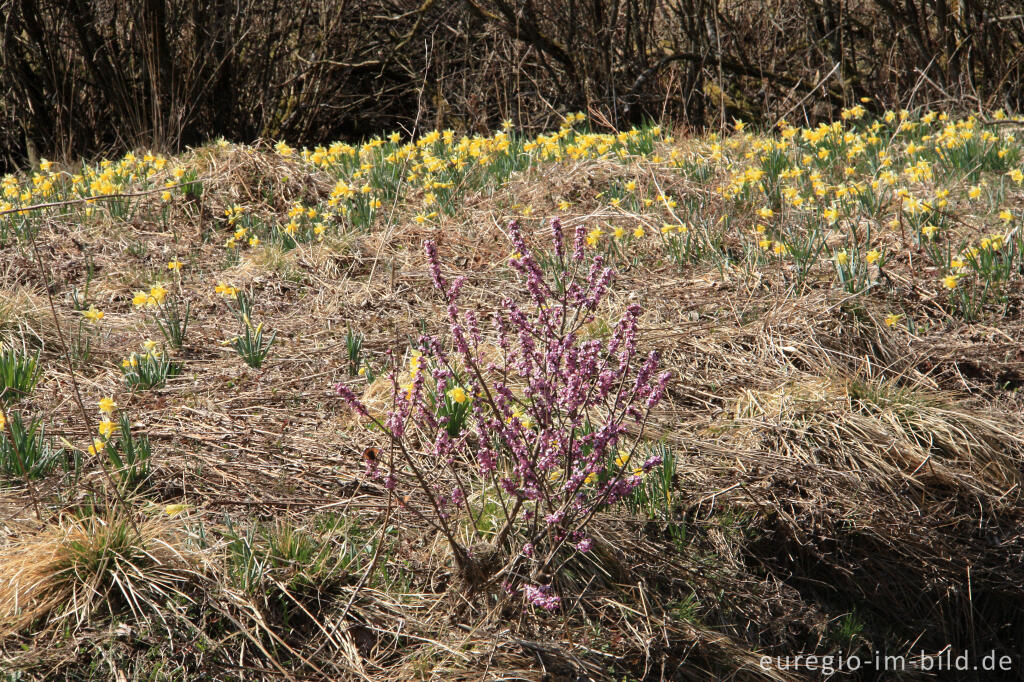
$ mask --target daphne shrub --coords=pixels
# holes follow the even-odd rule
[[[335,388],[358,413],[381,429],[390,440],[390,456],[370,462],[368,474],[381,478],[387,488],[409,487],[402,503],[447,538],[461,575],[472,585],[499,584],[538,608],[556,610],[560,602],[548,577],[568,552],[588,552],[592,544],[586,529],[596,513],[625,499],[661,461],[657,455],[643,458],[641,444],[648,415],[662,397],[671,373],[659,371],[659,357],[654,351],[643,357],[636,347],[641,307],[631,303],[603,340],[587,335],[615,274],[599,255],[587,258],[584,228],[578,227],[568,248],[558,219],[552,222],[553,255],[545,257],[546,274],[528,247],[516,222],[509,226],[519,295],[506,297],[496,311],[486,314],[459,304],[465,277],[449,280],[443,274],[434,242],[425,243],[432,281],[446,308],[447,335],[422,337],[411,364],[411,381],[402,383],[396,371],[392,376],[392,405],[385,415],[375,416],[345,384]]]

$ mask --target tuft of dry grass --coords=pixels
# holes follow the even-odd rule
[[[187,536],[180,523],[166,517],[154,516],[139,523],[114,510],[82,517],[65,516],[45,526],[7,535],[0,553],[0,635],[9,636],[35,623],[44,622],[50,627],[63,627],[66,620],[78,627],[91,620],[99,608],[114,609],[119,605],[140,620],[160,619],[169,602],[182,595],[183,587],[195,578],[197,569],[203,562],[201,555],[188,545]]]

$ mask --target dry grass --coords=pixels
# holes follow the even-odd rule
[[[233,147],[200,149],[181,162],[198,164],[205,174],[203,200],[173,208],[169,231],[143,220],[82,225],[69,218],[46,225],[38,238],[68,334],[79,322],[61,295],[84,283],[86,253],[94,267],[89,296],[104,313],[89,360],[73,370],[87,407],[110,394],[154,445],[153,477],[125,506],[98,503],[108,483],[93,459],[29,488],[15,480],[3,491],[0,578],[1,665],[43,677],[314,679],[806,679],[800,672],[760,669],[759,656],[825,650],[900,652],[973,643],[1009,651],[1021,635],[1023,423],[1021,419],[1024,330],[1018,313],[968,325],[941,319],[926,300],[913,312],[940,322],[923,332],[885,326],[890,294],[879,289],[855,298],[824,286],[794,293],[784,266],[723,272],[711,264],[671,267],[644,246],[624,265],[602,317],[613,321],[630,301],[643,306],[642,337],[678,375],[650,427],[678,456],[672,504],[665,517],[609,511],[596,519],[595,552],[559,577],[570,598],[562,613],[544,617],[501,595],[463,595],[443,546],[416,517],[390,505],[383,487],[361,476],[363,449],[380,444],[378,435],[358,426],[330,390],[347,377],[344,335],[349,327],[364,335],[364,354],[380,373],[391,350],[400,358],[419,329],[442,330],[445,313],[434,296],[419,244],[427,236],[438,239],[446,270],[468,274],[466,299],[485,311],[510,289],[504,226],[514,202],[551,215],[559,198],[570,197],[576,207],[565,223],[612,221],[594,201],[595,189],[621,169],[611,161],[586,161],[520,177],[504,188],[469,195],[464,214],[425,228],[398,211],[368,232],[337,235],[289,249],[266,243],[227,260],[220,215],[236,202],[279,221],[291,202],[326,197],[332,180],[268,152]],[[42,383],[24,409],[43,414],[62,440],[82,449],[89,441],[40,287],[43,278],[8,245],[0,278],[0,332],[38,338],[47,364]],[[131,304],[132,292],[158,280],[193,301],[194,318],[179,356],[186,370],[160,390],[131,393],[121,383],[120,358],[157,332]],[[279,335],[263,370],[249,370],[223,342],[237,330],[214,286],[220,280],[257,291],[256,317]],[[653,179],[681,198],[705,188],[677,176]],[[381,377],[365,393],[386,402],[391,385]],[[165,266],[173,257],[185,262],[179,283]],[[526,219],[536,241],[544,238],[540,220]]]
[[[92,618],[98,608],[126,609],[137,619],[152,617],[161,618],[167,607],[202,562],[202,558],[186,542],[180,525],[159,517],[134,522],[114,510],[103,514],[80,517],[63,517],[41,528],[6,535],[0,562],[0,634],[9,637],[41,620],[48,620],[52,626],[62,627],[66,619],[73,622],[70,627],[80,626]]]

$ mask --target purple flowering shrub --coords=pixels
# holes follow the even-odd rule
[[[352,391],[340,383],[336,388],[355,410],[375,423],[390,437],[390,456],[381,464],[370,464],[370,475],[381,477],[389,490],[408,485],[415,494],[404,505],[447,538],[460,573],[473,585],[502,583],[507,590],[548,611],[559,607],[559,598],[543,578],[566,552],[588,552],[592,545],[586,527],[597,512],[627,497],[646,473],[662,462],[657,454],[643,459],[638,451],[649,412],[662,398],[670,372],[658,373],[658,355],[653,352],[642,358],[637,349],[638,305],[629,305],[606,339],[588,338],[587,330],[614,276],[600,255],[586,258],[584,228],[577,227],[572,245],[567,250],[560,222],[552,221],[554,275],[548,278],[527,246],[516,222],[509,227],[515,252],[510,263],[519,276],[523,296],[505,298],[497,311],[488,315],[492,333],[485,335],[481,313],[458,305],[465,277],[450,281],[443,276],[434,243],[425,242],[433,283],[447,307],[448,336],[421,338],[422,357],[416,357],[412,381],[402,386],[393,375],[393,405],[384,418],[373,417]]]

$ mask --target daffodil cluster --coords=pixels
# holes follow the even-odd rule
[[[767,257],[793,265],[801,282],[817,264],[829,261],[839,283],[853,294],[874,285],[892,255],[900,248],[918,248],[924,251],[936,290],[961,290],[966,279],[977,281],[978,305],[1004,291],[1011,272],[1002,264],[1020,258],[1024,244],[1019,238],[1018,217],[1009,207],[1000,207],[1010,190],[1024,185],[1021,147],[1011,126],[1000,126],[1008,117],[997,111],[991,122],[974,115],[955,120],[940,111],[888,111],[874,121],[868,118],[865,102],[843,111],[840,120],[802,128],[780,120],[777,132],[757,134],[741,124],[725,139],[713,135],[687,154],[674,157],[674,164],[689,174],[697,167],[716,167],[724,180],[717,188],[727,215],[756,214],[747,237],[755,264]],[[972,243],[957,216],[965,213],[982,216],[993,233]],[[680,248],[664,243],[670,254]]]
[[[655,142],[664,140],[660,127],[635,128],[625,132],[600,134],[584,131],[585,117],[578,113],[567,115],[557,131],[530,138],[517,134],[509,123],[491,136],[457,135],[453,130],[431,131],[417,139],[405,141],[396,133],[357,145],[339,142],[329,145],[302,150],[298,156],[305,162],[334,175],[337,179],[328,200],[317,216],[321,225],[328,225],[327,219],[334,217],[356,227],[365,228],[385,205],[398,201],[413,208],[416,222],[421,224],[436,220],[442,214],[452,214],[460,208],[458,201],[465,192],[486,184],[494,186],[505,182],[511,174],[539,164],[607,157],[622,160],[651,154]],[[283,157],[293,157],[296,151],[283,141],[274,147]],[[300,221],[290,221],[291,229],[297,232],[303,227]]]

